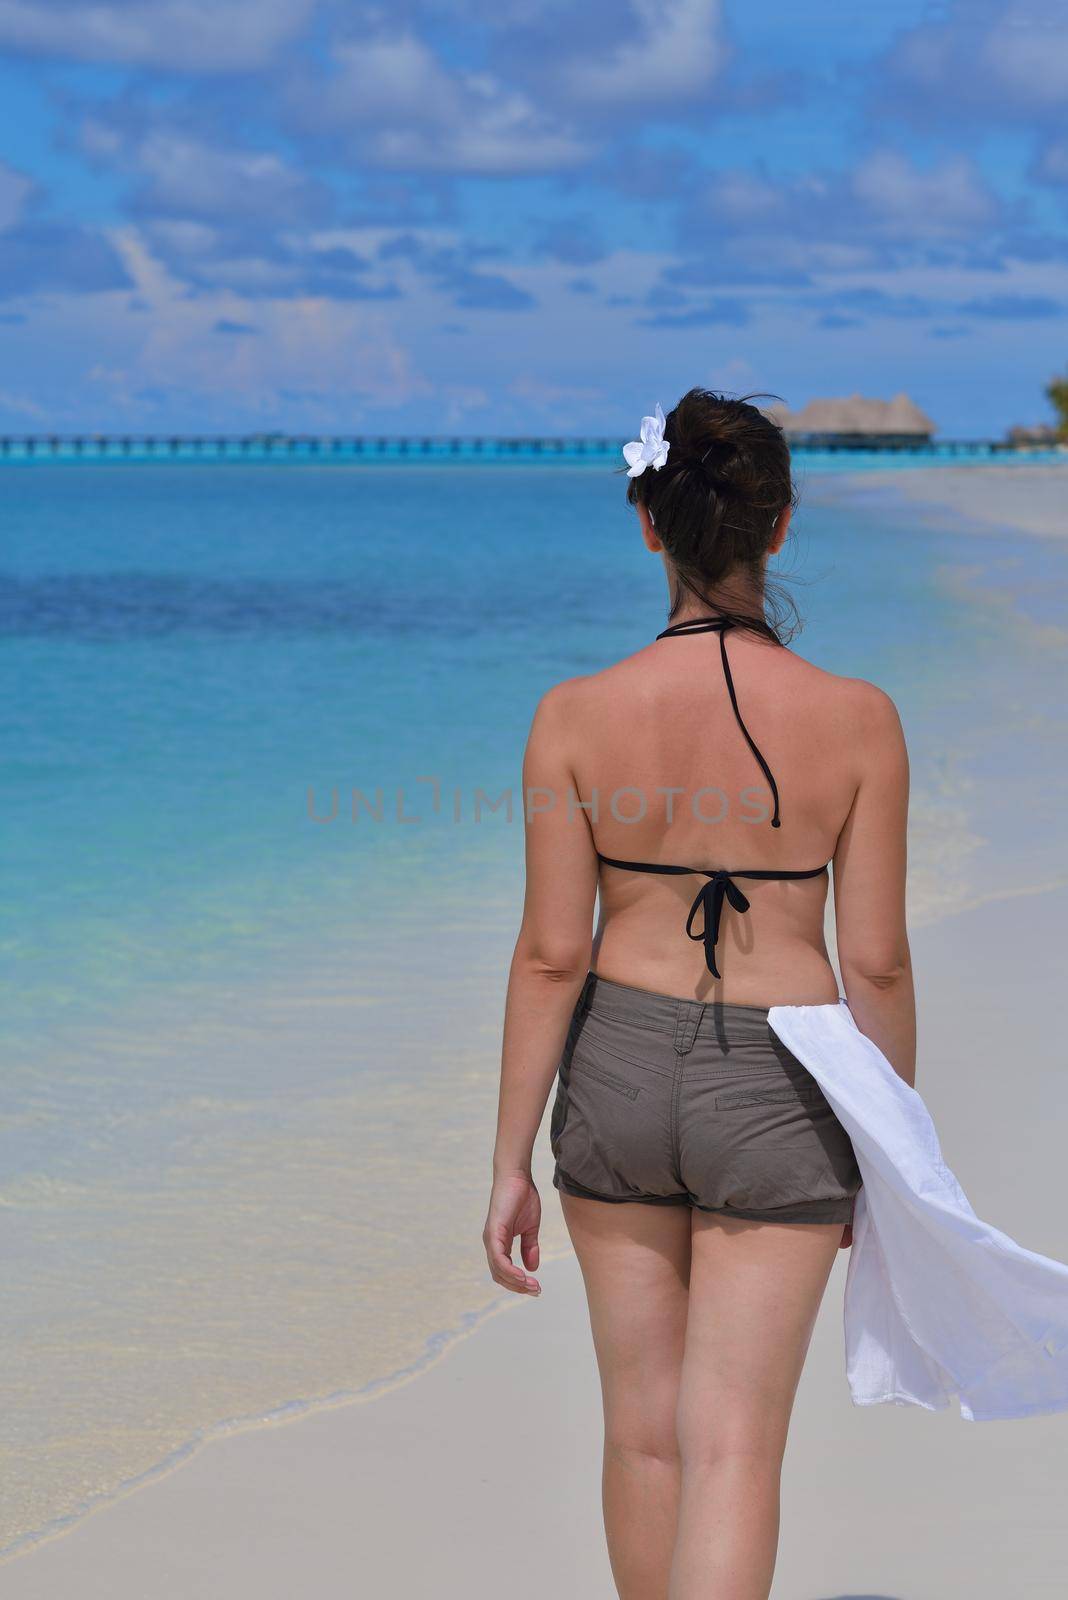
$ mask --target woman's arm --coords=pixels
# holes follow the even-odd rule
[[[870,684],[863,684],[857,738],[862,772],[848,817],[839,838],[833,861],[837,947],[846,1000],[858,1028],[876,1044],[907,1084],[914,1085],[916,1040],[915,1003],[905,909],[909,763],[899,716],[890,698]]]
[[[589,968],[598,865],[587,813],[577,808],[575,781],[568,752],[576,689],[567,682],[548,692],[537,708],[527,746],[523,770],[526,853],[526,889],[522,922],[512,961],[506,1003],[496,1142],[493,1155],[493,1187],[484,1237],[491,1273],[497,1283],[521,1293],[541,1292],[530,1273],[537,1269],[540,1203],[531,1175],[532,1150],[564,1047],[571,1016]],[[525,1270],[511,1261],[512,1241],[519,1234]]]

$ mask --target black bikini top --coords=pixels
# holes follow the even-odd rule
[[[700,875],[708,880],[699,890],[689,911],[685,931],[692,940],[703,943],[707,969],[717,979],[721,978],[715,959],[724,901],[740,914],[748,911],[751,904],[733,880],[737,878],[756,880],[789,880],[814,878],[827,871],[827,865],[812,869],[788,871],[696,868],[621,860],[597,853],[601,864],[623,870],[668,875]],[[725,636],[729,628],[737,625],[729,619],[709,617],[693,619],[670,627],[657,635],[658,639],[710,632],[719,632],[722,668],[731,704],[737,723],[770,787],[774,804],[771,827],[781,827],[779,794],[771,769],[746,727],[741,715],[726,649]],[[703,926],[696,932],[693,926],[700,912]]]

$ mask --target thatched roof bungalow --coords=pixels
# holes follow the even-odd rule
[[[815,399],[794,413],[781,404],[767,408],[767,414],[780,425],[793,441],[850,443],[868,441],[880,444],[898,442],[915,444],[930,439],[937,427],[903,391],[888,401],[869,398],[856,394],[847,398]]]

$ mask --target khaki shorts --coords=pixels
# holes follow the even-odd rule
[[[682,1000],[610,982],[591,973],[576,1004],[559,1070],[550,1130],[555,1186],[569,1194],[605,1201],[680,1204],[749,1220],[849,1223],[861,1177],[850,1139],[813,1077],[770,1030],[767,1008]]]

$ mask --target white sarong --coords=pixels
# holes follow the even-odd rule
[[[977,1217],[957,1180],[943,1160],[935,1127],[921,1096],[902,1080],[876,1045],[858,1029],[844,1000],[836,1004],[770,1007],[769,1022],[773,1032],[815,1078],[852,1141],[864,1183],[856,1198],[853,1241],[847,1272],[844,1308],[847,1377],[853,1402],[859,1406],[890,1402],[943,1410],[956,1396],[963,1417],[974,1422],[1068,1410],[1068,1265],[1032,1252]]]

